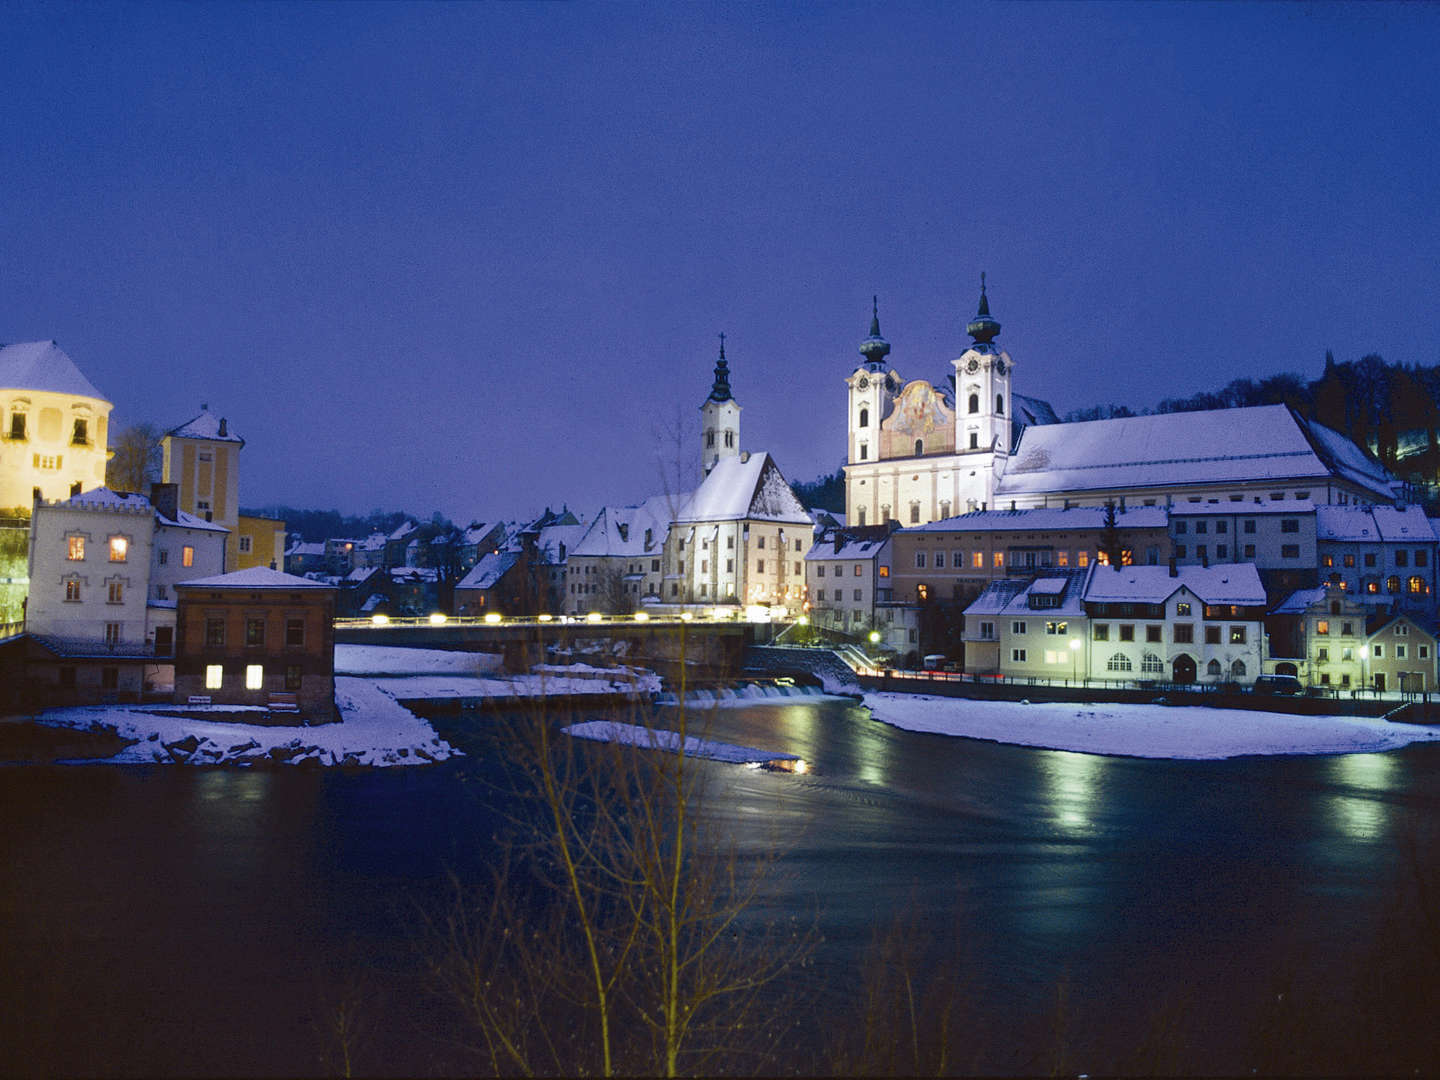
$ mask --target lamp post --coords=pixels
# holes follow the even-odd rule
[[[1072,681],[1078,681],[1078,675],[1077,671],[1078,663],[1078,654],[1082,644],[1080,638],[1071,638],[1069,642],[1069,648],[1072,654]]]

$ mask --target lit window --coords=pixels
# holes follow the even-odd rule
[[[999,551],[993,552],[993,564],[995,568],[1003,568],[1004,564],[1004,553]]]
[[[984,552],[976,551],[972,553],[972,566],[978,569],[984,567]]]
[[[1230,644],[1242,644],[1246,643],[1247,637],[1247,631],[1245,627],[1241,626],[1231,626],[1229,638]]]
[[[222,665],[207,665],[205,669],[205,688],[209,690],[214,690],[222,688],[223,676],[223,669]]]
[[[245,676],[245,687],[249,690],[258,690],[262,688],[263,684],[263,666],[258,664],[246,665]]]
[[[85,559],[85,537],[81,536],[71,536],[67,538],[67,558],[71,561],[79,561]]]
[[[1077,554],[1077,566],[1081,568],[1087,567],[1089,564],[1089,557],[1088,553],[1082,551]]]
[[[888,578],[890,574],[889,566],[881,565],[878,569],[878,576],[881,578]]]
[[[81,600],[80,587],[79,579],[71,578],[66,580],[65,585],[65,600],[68,602],[77,602]]]
[[[128,539],[122,536],[111,536],[109,540],[109,562],[126,562],[128,555]]]
[[[1413,576],[1408,579],[1408,592],[1413,595],[1425,594],[1426,590],[1424,579],[1419,576]]]
[[[107,592],[107,602],[111,604],[119,604],[123,603],[124,597],[124,585],[120,582],[109,582]]]
[[[1330,631],[1329,628],[1330,625],[1328,620],[1319,620],[1316,625],[1316,633],[1320,635],[1328,635]]]

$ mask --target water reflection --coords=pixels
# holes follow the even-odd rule
[[[1345,793],[1328,796],[1325,805],[1327,817],[1341,835],[1351,839],[1370,841],[1383,839],[1390,829],[1393,815],[1392,808],[1384,796],[1395,787],[1397,762],[1391,754],[1380,753],[1342,755],[1329,759],[1328,777]]]
[[[1101,756],[1063,751],[1046,753],[1040,767],[1049,800],[1049,817],[1054,824],[1070,835],[1084,835],[1093,830],[1099,805],[1097,789],[1109,760]]]

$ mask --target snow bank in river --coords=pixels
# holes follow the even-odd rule
[[[335,671],[337,675],[383,675],[478,674],[500,671],[503,658],[497,654],[436,649],[346,644],[336,644],[335,649]]]
[[[123,707],[119,706],[50,709],[37,718],[39,723],[88,730],[106,730],[136,742],[107,761],[115,763],[210,764],[289,764],[377,766],[418,765],[443,760],[459,753],[437,735],[429,724],[409,711],[372,681],[347,677],[336,677],[336,703],[343,721],[319,726],[263,726],[201,719],[206,711],[233,715],[258,710],[234,706],[183,707],[195,716],[166,715],[181,710],[176,706]]]
[[[572,725],[564,729],[566,733],[579,738],[643,746],[677,753],[681,745],[679,732],[608,721],[592,721]],[[767,751],[686,736],[683,743],[685,755],[732,763],[762,763],[774,761],[798,761],[796,755]]]
[[[906,730],[975,738],[1018,745],[1108,755],[1186,759],[1215,759],[1249,755],[1354,753],[1391,750],[1415,742],[1440,739],[1440,730],[1370,718],[1342,716],[1308,716],[1199,707],[1169,707],[1157,705],[1029,703],[879,693],[865,695],[863,701],[876,719]]]

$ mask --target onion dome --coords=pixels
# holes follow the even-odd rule
[[[724,341],[725,335],[721,332],[719,357],[714,371],[715,377],[708,400],[718,402],[732,401],[732,394],[729,382],[729,372],[724,350]]]
[[[878,296],[872,299],[872,321],[869,335],[861,344],[859,350],[868,364],[883,365],[885,358],[891,350],[890,344],[881,336],[878,318]]]
[[[985,273],[981,272],[982,288],[977,315],[967,326],[966,331],[978,346],[990,344],[1001,328],[1001,324],[990,315],[985,283]]]

